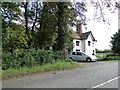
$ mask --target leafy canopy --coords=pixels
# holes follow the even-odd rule
[[[120,28],[118,32],[115,33],[117,34],[115,34],[111,37],[112,41],[111,39],[112,48],[113,52],[119,54],[120,56]]]

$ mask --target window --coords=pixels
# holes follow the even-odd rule
[[[79,52],[77,52],[77,55],[83,55]]]
[[[88,45],[89,47],[91,42],[89,41],[88,41]]]
[[[75,52],[71,53],[74,55],[75,55]]]
[[[76,49],[76,51],[81,51],[78,49]]]
[[[84,55],[86,54],[82,53],[83,56],[86,56]]]
[[[76,46],[79,46],[79,41],[76,41]]]

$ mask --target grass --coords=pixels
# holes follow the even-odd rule
[[[120,62],[120,60],[100,60],[98,61],[109,62]]]
[[[2,71],[2,77],[3,79],[7,79],[19,77],[27,75],[39,73],[44,72],[53,71],[60,70],[71,69],[79,66],[80,65],[76,62],[70,61],[64,62],[66,61],[57,61],[57,62],[50,64],[46,64],[42,66],[35,66],[30,68],[26,67],[17,69],[10,69]]]

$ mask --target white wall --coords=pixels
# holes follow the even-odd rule
[[[85,52],[85,40],[81,40],[81,47],[80,48],[82,52]]]
[[[73,39],[73,51],[74,53],[77,49],[81,51],[80,49],[81,45],[81,41],[78,39]],[[79,41],[80,42],[78,47],[77,45],[76,47],[76,41]]]
[[[86,41],[85,39],[85,53],[89,54],[87,55],[92,55],[94,49],[94,53],[95,51],[94,43],[96,42],[92,41],[92,38],[91,33],[88,38],[87,39]],[[91,42],[89,47],[88,42],[89,40]]]

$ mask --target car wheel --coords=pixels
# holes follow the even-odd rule
[[[93,60],[91,58],[87,58],[86,61],[89,62]]]

